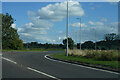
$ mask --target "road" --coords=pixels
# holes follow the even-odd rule
[[[56,53],[59,53],[63,51],[47,51],[45,52],[11,52],[3,53],[2,68],[3,68],[2,75],[3,78],[34,78],[34,80],[38,78],[40,80],[48,79],[49,80],[67,80],[65,79],[71,80],[69,79],[76,80],[74,79],[83,80],[81,79],[86,80],[86,79],[93,80],[101,80],[99,79],[106,80],[114,80],[118,79],[118,74],[113,72],[105,71],[97,69],[89,68],[87,68],[83,66],[78,66],[64,63],[47,59],[46,60],[45,55]],[[115,78],[117,79],[114,79]]]

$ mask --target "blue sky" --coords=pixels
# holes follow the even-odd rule
[[[2,4],[3,14],[7,13],[11,14],[16,21],[12,26],[12,27],[17,29],[21,39],[25,42],[38,41],[36,42],[47,43],[45,42],[52,43],[62,43],[62,40],[65,39],[66,33],[66,2],[61,3],[55,2],[12,2],[3,2]],[[80,38],[80,32],[79,28],[80,24],[79,20],[75,19],[78,17],[81,17],[82,23],[81,22],[82,28],[82,42],[90,40],[94,41],[95,39],[95,30],[96,32],[96,39],[99,40],[103,39],[105,34],[115,32],[113,33],[117,33],[118,12],[118,7],[117,3],[101,2],[76,2],[72,1],[70,2],[69,3],[69,37],[72,37],[75,42],[79,42]]]

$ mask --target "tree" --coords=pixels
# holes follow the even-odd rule
[[[69,49],[73,49],[74,43],[75,42],[71,39],[73,38],[68,38],[68,45]],[[67,39],[65,39],[63,40],[64,48],[66,48],[67,44]]]
[[[105,40],[108,41],[112,41],[116,39],[116,34],[114,33],[110,33],[112,34],[105,34]]]
[[[2,14],[0,14],[0,51],[2,48],[2,34],[1,36],[2,32]]]
[[[105,36],[106,45],[110,50],[112,45],[113,40],[117,39],[116,38],[116,34],[114,33],[110,33],[112,34],[105,34],[104,38]]]
[[[93,42],[91,41],[86,41],[86,42],[82,44],[82,48],[85,49],[94,49],[94,47],[95,47]],[[79,44],[78,47],[79,49]]]
[[[19,36],[16,29],[12,28],[11,26],[14,22],[15,21],[12,17],[12,16],[7,13],[5,14],[7,15],[3,15],[2,18],[2,45],[3,49],[15,49],[16,50],[24,48],[23,47],[23,42],[20,38],[19,40]]]
[[[45,43],[45,49],[48,49],[49,48],[49,44],[47,43]]]

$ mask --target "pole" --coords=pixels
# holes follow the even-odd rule
[[[82,35],[81,28],[81,17],[80,20],[80,51],[81,49],[81,33]]]
[[[81,27],[81,18],[76,18],[80,20],[80,51],[81,49],[81,34],[82,36]]]
[[[94,27],[95,33],[95,51],[97,49],[96,42],[96,31]]]
[[[66,31],[67,29],[66,33],[67,43],[66,56],[68,56],[68,0],[67,3],[67,27]]]

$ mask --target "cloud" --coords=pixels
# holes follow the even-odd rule
[[[50,35],[52,33],[48,33],[49,31],[53,31],[51,30],[54,25],[54,23],[53,25],[54,21],[62,21],[65,17],[66,19],[67,9],[67,2],[62,2],[64,3],[60,3],[50,4],[46,5],[46,6],[39,9],[38,10],[37,12],[29,11],[27,13],[28,16],[31,21],[31,22],[25,24],[18,28],[17,29],[20,36],[20,38],[24,40],[24,42],[32,41],[45,42],[55,43],[55,42],[59,41],[60,37],[59,39],[58,36]],[[79,2],[73,1],[69,1],[69,16],[83,16],[84,14],[84,9],[83,11],[82,7]],[[57,35],[64,34],[62,33],[64,32],[60,31],[55,33],[59,34]],[[61,36],[61,39],[63,39],[63,36]]]
[[[118,34],[118,22],[113,22],[108,25],[103,24],[105,23],[98,22],[100,23],[96,22],[88,22],[88,26],[86,22],[87,27],[82,28],[82,33],[81,31],[82,35],[81,33],[82,37],[82,42],[89,41],[87,40],[95,41],[95,36],[97,41],[99,40],[103,40],[104,38],[104,36],[105,34],[114,33]],[[75,30],[71,30],[69,34],[71,38],[72,37],[74,40],[75,41],[80,42],[80,33],[79,29],[73,29]],[[96,25],[92,27],[90,25],[89,27],[89,23],[92,25]]]
[[[103,26],[105,24],[101,22],[97,22],[89,21],[88,24],[90,25],[99,26]]]
[[[56,31],[60,34],[63,34],[65,32],[63,31]]]
[[[118,5],[118,2],[108,2],[112,5]]]
[[[15,29],[16,29],[16,24],[12,24],[11,27]]]
[[[102,17],[100,20],[100,21],[105,22],[107,22],[107,18]]]
[[[80,27],[80,23],[72,23],[74,24],[70,24],[70,26],[75,27]],[[83,24],[82,22],[81,27],[87,27],[87,26],[84,22]]]
[[[120,0],[106,0],[104,1],[111,2],[119,2]]]
[[[36,12],[37,13],[30,11],[28,11],[28,15],[33,16],[40,19],[47,20],[58,21],[62,21],[62,19],[66,17],[67,11],[66,13],[67,9],[67,2],[63,2],[65,3],[60,3],[50,4],[44,7],[43,7]],[[69,16],[83,16],[84,14],[84,9],[83,11],[81,4],[80,6],[79,2],[75,1],[70,1],[68,2],[69,6],[68,9],[69,7]]]
[[[50,28],[51,26],[52,28],[53,24],[48,22],[49,21],[43,21],[39,20],[41,21],[34,21],[23,25],[17,29],[20,36],[20,38],[24,40],[24,42],[33,41],[43,42],[41,41],[49,42],[47,41],[51,42],[50,41],[52,42],[52,40],[48,39],[50,37],[47,37],[48,32],[47,32]]]

